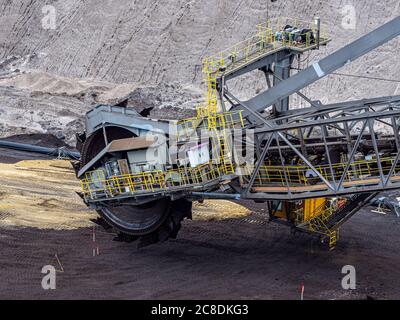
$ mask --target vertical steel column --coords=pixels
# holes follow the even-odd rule
[[[274,73],[276,76],[273,80],[273,86],[275,86],[282,81],[287,80],[290,76],[290,69],[295,56],[291,55],[289,57],[275,63],[274,68]],[[289,103],[290,97],[288,96],[282,100],[278,103],[275,104],[274,109],[274,113],[288,111],[289,109]]]
[[[106,129],[105,122],[102,123],[102,128],[104,140],[106,146],[108,145],[108,141]]]
[[[318,17],[316,17],[314,21],[314,22],[316,29],[316,39],[317,49],[321,48],[320,47],[321,28],[321,19]]]

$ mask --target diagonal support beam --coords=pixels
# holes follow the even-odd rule
[[[258,174],[261,166],[264,162],[264,158],[265,158],[269,148],[272,142],[275,137],[275,133],[271,133],[269,138],[258,160],[256,167],[253,172],[247,187],[245,191],[245,194],[249,194],[251,189]]]
[[[325,147],[326,157],[327,157],[329,166],[330,172],[332,179],[333,186],[336,190],[337,187],[336,184],[334,171],[330,154],[330,151],[327,142],[326,136],[326,132],[323,127],[324,126],[321,126],[321,130]]]
[[[271,128],[273,127],[271,123],[262,117],[262,116],[258,111],[254,111],[243,102],[241,101],[229,92],[230,91],[225,90],[225,96],[229,99],[235,101],[244,108],[252,115],[263,123],[268,127]]]
[[[390,179],[393,174],[398,163],[400,159],[400,150],[398,149],[397,155],[391,168],[384,182],[384,187],[387,187],[388,183],[389,183]]]
[[[360,143],[364,132],[367,125],[367,121],[366,119],[363,123],[363,126],[359,134],[356,142],[349,157],[348,162],[344,171],[341,177],[337,187],[337,191],[339,191],[343,184],[344,180],[353,160]]]
[[[294,147],[288,139],[280,132],[276,132],[277,135],[296,153],[304,162],[332,191],[336,191],[336,190],[321,174],[309,161],[307,158],[305,158],[303,154],[298,151],[296,147]],[[238,99],[229,92],[225,91],[225,94],[230,98],[238,103],[248,110],[252,114],[264,123],[267,127],[272,128],[272,125],[265,119],[259,114],[259,112],[251,110],[247,105]]]
[[[371,136],[371,139],[376,156],[379,173],[382,185],[384,185],[384,175],[379,152],[376,139],[374,130],[373,121],[372,119],[369,119],[367,120]]]
[[[287,140],[285,136],[280,132],[277,132],[278,136],[297,154],[312,171],[328,186],[328,188],[332,190],[332,191],[336,191],[336,190],[332,185],[331,183],[326,180],[316,168],[312,165],[310,161],[301,154],[297,149],[297,148],[292,145],[289,140]]]

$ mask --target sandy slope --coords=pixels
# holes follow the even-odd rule
[[[21,161],[14,164],[8,164],[0,163],[0,227],[32,227],[44,229],[68,230],[91,226],[90,219],[97,216],[95,212],[88,210],[80,198],[75,192],[80,190],[79,182],[76,178],[69,162],[61,160],[30,160],[28,161]],[[195,204],[193,213],[194,219],[203,221],[233,218],[242,218],[248,215],[250,211],[239,205],[226,201],[206,201],[202,204]]]

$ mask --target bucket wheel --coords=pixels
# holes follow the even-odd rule
[[[168,197],[164,197],[144,204],[134,205],[107,206],[97,211],[100,217],[92,221],[110,231],[114,230],[117,234],[116,241],[130,242],[138,240],[138,246],[141,247],[163,241],[176,237],[181,227],[181,221],[185,218],[191,218],[192,208],[192,202],[185,199],[180,199],[173,201]],[[102,132],[97,132],[88,137],[82,146],[80,167],[82,167],[98,154],[105,146],[105,144]],[[109,142],[116,139],[120,139],[134,136],[133,132],[117,127],[107,128],[107,137]]]

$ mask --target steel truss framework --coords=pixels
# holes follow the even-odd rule
[[[217,78],[219,95],[222,105],[231,110],[242,110],[247,122],[247,127],[255,130],[256,137],[257,159],[254,170],[248,173],[248,179],[242,179],[242,198],[273,200],[293,200],[317,197],[328,197],[386,190],[400,187],[398,172],[400,153],[399,129],[400,121],[400,96],[379,98],[324,105],[305,96],[300,90],[396,37],[400,34],[400,16],[391,21],[309,67],[290,77],[291,63],[286,65],[286,70],[278,73],[277,67],[284,61],[292,61],[297,52],[287,49],[285,56],[269,55],[261,57],[255,62],[250,63],[235,74],[230,74],[226,78],[223,70]],[[229,91],[227,81],[256,69],[264,71],[269,89],[247,101],[241,101]],[[283,101],[293,94],[297,94],[310,104],[309,108],[289,110],[289,104],[282,109]],[[385,132],[385,136],[374,131],[380,126]],[[271,175],[272,171],[278,172],[280,180]],[[306,180],[309,175],[313,176],[312,183]],[[362,154],[364,161],[358,160]],[[274,83],[272,87],[270,76]]]
[[[399,128],[400,122],[400,96],[371,99],[328,105],[288,111],[273,119],[266,120],[262,114],[249,108],[230,93],[225,91],[226,98],[237,102],[264,124],[255,128],[255,133],[259,142],[257,148],[262,151],[247,183],[242,197],[254,198],[292,200],[323,196],[333,196],[363,192],[380,191],[400,187],[400,179],[396,171],[399,166],[400,150]],[[277,155],[278,163],[282,167],[284,187],[272,180],[259,184],[255,188],[255,181],[263,174],[259,171],[265,165],[268,155]],[[311,172],[318,181],[309,188],[304,188],[299,181],[292,182],[288,168],[294,168],[293,164],[287,161],[291,158],[297,158],[297,168]],[[358,176],[354,166],[361,164],[354,159],[358,153],[366,155],[375,161],[378,170],[368,172],[369,177]],[[338,160],[332,159],[332,154],[344,148],[347,165],[338,172]],[[314,165],[312,159],[316,155],[323,155],[324,172],[321,172],[321,166]],[[382,155],[387,155],[384,160],[390,159],[390,168],[382,166]],[[376,134],[375,129],[380,124],[385,134]],[[367,166],[372,163],[364,161]],[[328,168],[329,174],[325,174]]]

